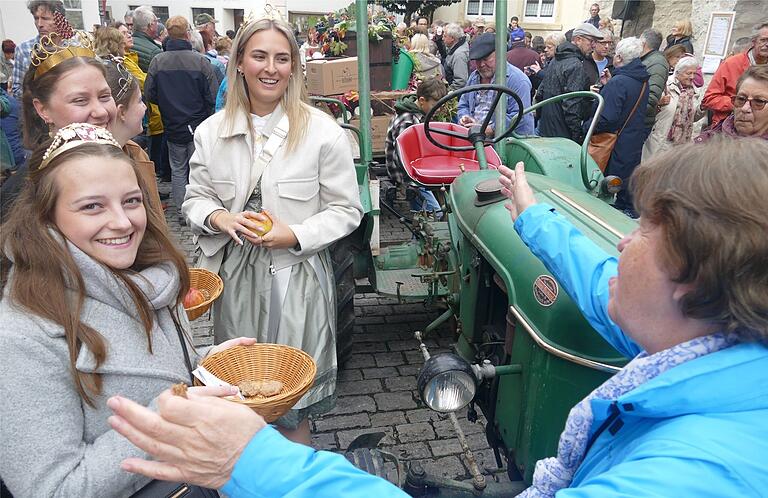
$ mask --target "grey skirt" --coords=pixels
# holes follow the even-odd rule
[[[214,336],[217,344],[230,339],[243,336],[256,338],[258,342],[285,344],[301,349],[312,356],[317,366],[317,375],[314,385],[301,399],[290,412],[275,423],[290,429],[294,428],[309,414],[325,413],[334,407],[337,370],[335,343],[336,310],[333,272],[328,251],[324,250],[306,260],[277,272],[273,270],[270,250],[246,242],[242,247],[232,241],[226,247],[219,273],[224,283],[224,290],[213,306]]]

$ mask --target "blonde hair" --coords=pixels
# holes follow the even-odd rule
[[[116,56],[124,56],[124,38],[121,32],[117,29],[113,27],[102,27],[95,31],[94,37],[95,53],[100,57],[104,57],[109,55]]]
[[[545,44],[551,44],[556,47],[565,42],[566,40],[565,36],[561,33],[551,33],[544,38]]]
[[[417,53],[430,53],[429,46],[429,40],[427,36],[420,33],[418,33],[413,35],[410,42],[410,51]]]
[[[309,124],[311,107],[307,104],[308,99],[302,71],[298,45],[291,26],[282,20],[261,19],[247,24],[240,28],[232,43],[231,59],[227,66],[227,98],[224,110],[225,116],[223,122],[232,132],[237,114],[244,114],[250,124],[250,98],[244,77],[238,73],[237,69],[243,59],[245,47],[252,36],[259,31],[274,30],[285,36],[289,42],[291,53],[291,74],[286,91],[281,100],[281,104],[288,118],[290,126],[286,142],[286,151],[293,151],[304,137]],[[253,137],[254,131],[251,124],[250,132]]]
[[[690,37],[692,34],[692,23],[688,20],[679,20],[672,26],[679,30],[681,35]]]

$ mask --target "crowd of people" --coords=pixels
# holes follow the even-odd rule
[[[211,15],[172,16],[163,25],[149,5],[127,12],[122,20],[88,34],[70,26],[61,0],[31,0],[27,3],[39,35],[22,42],[3,41],[0,69],[2,192],[0,336],[5,352],[0,390],[0,477],[14,496],[155,496],[160,478],[219,489],[231,496],[403,496],[394,486],[352,467],[343,457],[311,449],[308,417],[329,412],[335,405],[337,372],[335,288],[329,246],[358,228],[363,212],[347,136],[331,117],[308,104],[300,51],[293,27],[272,11],[249,17],[238,30],[219,35]],[[594,3],[585,22],[566,32],[534,37],[512,16],[506,53],[497,55],[494,29],[480,21],[463,26],[420,17],[397,33],[414,57],[414,95],[399,100],[387,137],[387,171],[396,183],[406,182],[395,145],[399,133],[419,122],[450,91],[481,83],[501,83],[519,96],[523,107],[572,91],[600,92],[606,104],[594,130],[619,135],[603,172],[625,181],[614,206],[632,216],[643,215],[639,228],[620,242],[618,259],[589,242],[551,206],[536,203],[521,164],[499,170],[514,229],[560,281],[596,330],[632,361],[571,411],[557,456],[540,462],[526,496],[611,495],[627,486],[638,494],[749,495],[768,486],[759,456],[765,451],[766,321],[766,201],[768,194],[768,22],[758,25],[749,41],[740,40],[706,87],[692,46],[690,21],[677,22],[666,39],[654,28],[620,40]],[[218,399],[232,392],[222,388],[190,388],[186,400],[167,391],[173,383],[190,383],[192,366],[211,353],[257,342],[286,344],[307,351],[318,366],[314,386],[272,427],[247,407]],[[182,301],[190,287],[188,263],[170,236],[166,210],[192,230],[200,253],[196,264],[220,275],[225,290],[213,307],[215,346],[195,349]],[[513,131],[522,136],[560,137],[583,143],[597,104],[569,98],[524,115]],[[453,120],[467,128],[484,121],[495,98],[489,91],[462,94]],[[441,206],[430,192],[421,188],[410,207],[442,217]],[[507,128],[520,108],[508,98],[505,123],[490,119],[487,136]],[[496,81],[496,57],[506,58],[506,80]],[[171,208],[158,190],[158,181],[171,182]],[[709,112],[711,120],[697,137],[695,124]],[[632,436],[616,427],[616,419],[634,427]],[[612,440],[597,430],[611,423]]]
[[[637,217],[626,183],[641,160],[675,146],[704,140],[713,133],[725,133],[734,136],[767,136],[768,116],[763,112],[767,86],[761,71],[750,71],[750,82],[743,91],[738,80],[752,68],[758,68],[768,63],[768,22],[759,23],[750,37],[737,40],[729,57],[724,60],[705,89],[700,60],[694,53],[691,21],[677,20],[666,38],[655,28],[645,29],[639,36],[622,39],[615,35],[612,19],[600,16],[600,5],[592,4],[585,22],[564,33],[551,33],[544,37],[533,36],[521,26],[517,16],[511,17],[508,27],[507,66],[507,86],[520,96],[525,106],[570,92],[591,90],[604,96],[605,107],[594,132],[620,135],[603,173],[621,178],[624,185],[613,205],[633,217]],[[442,76],[451,92],[472,84],[494,82],[495,33],[483,20],[467,21],[462,25],[419,17],[409,28],[403,23],[398,29],[400,43],[409,49],[417,40],[419,57],[424,50],[425,36],[431,41],[431,54],[442,59]],[[568,138],[582,144],[597,105],[583,98],[565,100],[542,107],[535,117],[535,126],[526,119],[515,130],[518,134]],[[462,96],[456,121],[469,126],[484,117],[488,96],[483,91]],[[397,171],[397,165],[389,161],[390,171]],[[510,104],[508,114],[516,111],[516,105]],[[397,154],[393,146],[387,157]],[[419,73],[414,81],[424,80]],[[742,105],[735,107],[734,99]]]

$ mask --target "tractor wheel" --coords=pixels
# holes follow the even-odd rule
[[[355,292],[354,265],[355,252],[351,237],[347,237],[333,244],[330,249],[334,275],[337,305],[336,309],[337,313],[336,342],[337,361],[340,369],[352,354],[352,337],[355,320],[354,300]]]

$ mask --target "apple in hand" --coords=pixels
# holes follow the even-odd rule
[[[272,229],[273,225],[273,221],[265,211],[261,211],[259,214],[264,216],[266,219],[265,221],[261,221],[252,216],[245,216],[250,220],[256,224],[260,227],[255,230],[248,229],[256,235],[261,237],[265,235]]]

